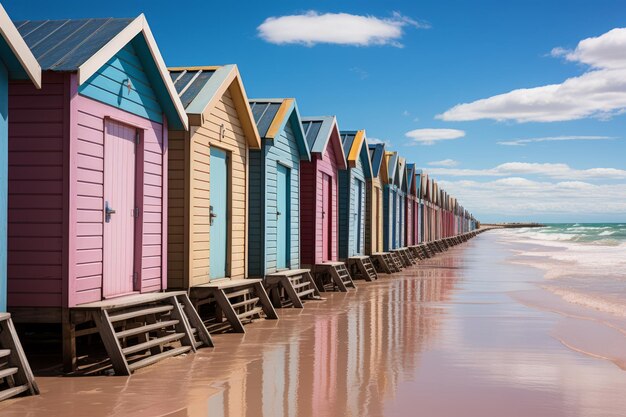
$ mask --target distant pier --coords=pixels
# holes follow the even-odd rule
[[[484,223],[480,225],[480,228],[490,228],[488,229],[497,228],[531,228],[546,227],[545,224],[537,223],[500,223],[486,224]]]

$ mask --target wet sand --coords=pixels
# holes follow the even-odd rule
[[[279,310],[280,321],[261,320],[247,326],[245,335],[229,334],[215,336],[216,349],[204,349],[193,355],[173,358],[137,372],[132,377],[38,377],[42,395],[11,400],[0,404],[0,415],[5,416],[265,416],[376,416],[491,417],[626,416],[626,372],[611,361],[568,346],[559,334],[576,334],[581,344],[609,343],[611,335],[586,327],[574,318],[535,306],[543,294],[536,284],[544,278],[540,270],[511,262],[513,245],[499,243],[496,235],[489,232],[415,267],[372,283],[358,282],[358,290],[347,293],[325,293],[326,301],[307,303],[304,310]]]

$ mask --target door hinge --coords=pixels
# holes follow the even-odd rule
[[[139,216],[139,209],[140,208],[136,207],[134,209],[133,215],[134,213],[134,218],[138,218]]]

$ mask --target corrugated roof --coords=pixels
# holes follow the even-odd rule
[[[257,125],[257,128],[261,137],[266,137],[268,131],[282,104],[283,100],[281,99],[274,100],[251,100],[249,101],[252,112]]]
[[[383,158],[385,153],[384,144],[375,144],[369,145],[369,150],[373,173],[373,177],[378,177],[380,173],[380,169],[382,165]]]
[[[325,149],[327,142],[330,138],[335,121],[334,116],[320,116],[316,117],[310,117],[302,118],[302,125],[309,148],[312,153],[322,153]]]
[[[212,67],[206,67],[208,68],[190,69],[186,69],[178,70],[174,69],[170,70],[170,76],[178,93],[183,105],[186,109],[193,100],[195,99],[202,89],[209,81],[216,71],[216,68]]]
[[[75,71],[128,25],[136,19],[133,18],[102,18],[98,19],[76,19],[33,21],[16,21],[15,25],[41,66],[43,70],[64,71]]]

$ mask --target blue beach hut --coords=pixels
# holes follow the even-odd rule
[[[281,307],[285,299],[296,307],[302,307],[302,300],[319,294],[308,270],[300,268],[300,161],[311,161],[311,153],[302,126],[296,100],[292,98],[254,99],[248,101],[262,141],[260,150],[251,149],[249,153],[249,209],[248,213],[249,235],[249,249],[248,270],[250,276],[264,278],[266,287],[269,291],[275,306]]]

